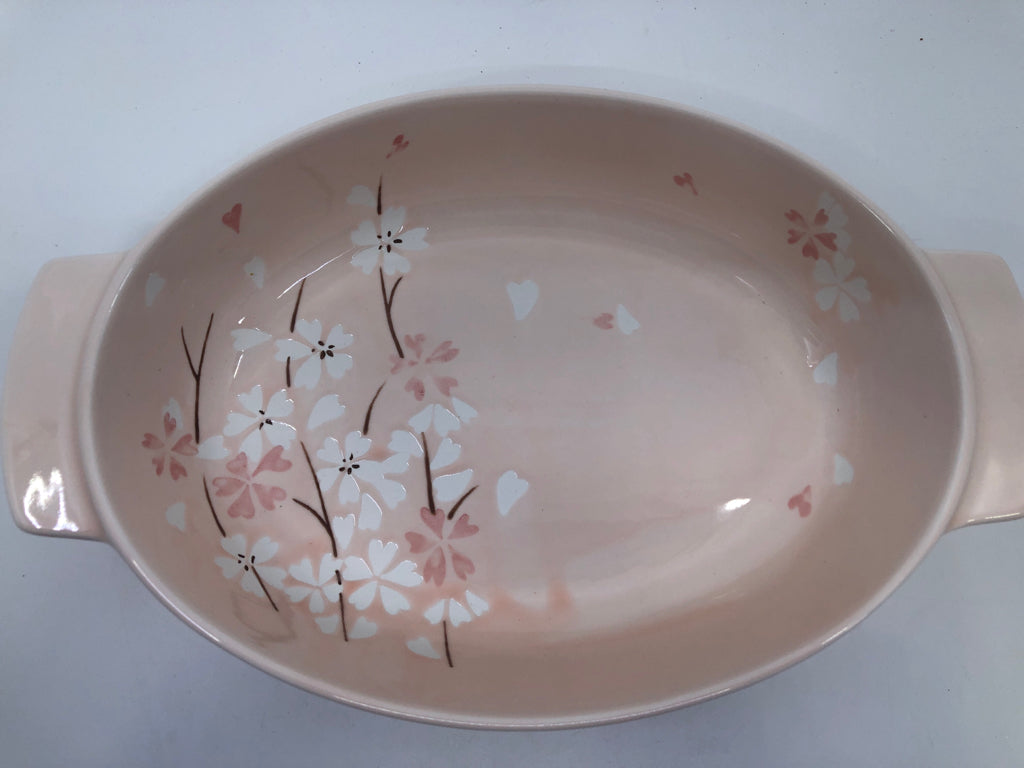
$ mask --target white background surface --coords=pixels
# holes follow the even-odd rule
[[[1024,6],[1018,2],[572,2],[296,3],[0,2],[0,359],[5,358],[14,323],[34,272],[50,257],[128,249],[187,195],[251,151],[287,132],[347,107],[422,89],[486,83],[578,84],[642,92],[705,108],[768,132],[813,156],[867,194],[924,247],[987,249],[1004,256],[1024,283]],[[628,724],[571,732],[527,734],[458,731],[391,720],[319,699],[258,672],[199,637],[157,603],[113,550],[101,544],[37,538],[21,533],[0,513],[0,764],[7,766],[249,765],[456,766],[512,765],[1003,766],[1024,765],[1024,522],[969,529],[945,537],[901,589],[856,630],[808,661],[758,685],[703,705]]]

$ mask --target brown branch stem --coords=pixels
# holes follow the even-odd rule
[[[379,386],[370,402],[364,418],[362,433],[364,436],[368,436],[371,417],[374,406],[386,383],[386,381]]]
[[[448,632],[447,620],[446,619],[442,621],[443,629],[443,635],[445,655],[449,668],[454,668],[450,647]]]
[[[424,463],[426,479],[426,484],[429,509],[432,515],[436,515],[437,513],[433,492],[433,487],[432,474],[430,464],[431,459],[425,435],[425,433],[420,433],[424,457]]]
[[[319,515],[313,507],[293,497],[294,502],[306,509],[315,516],[324,528],[331,543],[333,557],[338,557],[338,549],[337,542],[330,524],[322,489],[308,451],[303,441],[299,442],[315,486],[321,510]],[[343,589],[343,578],[340,570],[335,571],[338,586],[342,588],[339,594],[339,609],[342,632],[344,641],[349,642],[345,611],[345,597]]]
[[[257,569],[254,564],[252,567],[252,571],[255,576],[268,600],[275,611],[279,612],[279,609],[276,603],[273,599]]]
[[[463,503],[479,486],[476,485],[466,491],[455,503],[452,507],[447,516],[448,521],[454,519],[456,513]]]
[[[202,345],[198,365],[194,363],[185,335],[184,326],[180,326],[180,334],[190,372],[194,380],[194,437],[197,445],[201,442],[200,433],[200,383],[210,334],[214,317],[214,313],[211,313]]]
[[[385,282],[383,267],[379,267],[379,271],[380,287],[389,331],[397,353],[398,357],[404,359],[404,353],[395,328],[392,313],[392,306],[395,293],[404,276],[400,276],[393,285],[389,295]]]
[[[212,501],[205,474],[202,478],[205,497],[215,523],[222,537],[226,537],[226,532],[218,516]]]

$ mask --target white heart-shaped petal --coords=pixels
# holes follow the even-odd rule
[[[355,556],[347,556],[344,561],[343,579],[347,581],[359,581],[371,578],[373,574],[368,564],[362,558]]]
[[[223,436],[217,435],[204,440],[198,447],[197,457],[206,460],[217,460],[225,458],[229,455],[229,451],[224,444]]]
[[[244,270],[259,290],[263,288],[265,272],[265,263],[262,258],[256,256],[243,266]]]
[[[240,447],[240,453],[244,453],[248,458],[250,472],[254,471],[262,457],[263,451],[263,443],[260,431],[253,429],[243,440]]]
[[[834,457],[834,481],[835,485],[842,485],[851,483],[854,476],[854,470],[848,459],[837,453]]]
[[[323,613],[326,606],[321,590],[312,590],[309,603],[310,612],[318,614]]]
[[[411,606],[410,602],[402,594],[391,588],[381,584],[379,589],[380,593],[382,606],[388,614],[394,615],[402,611],[408,610]]]
[[[336,516],[331,519],[331,529],[339,551],[344,551],[350,544],[355,528],[355,516],[351,514],[343,517]],[[349,578],[347,567],[344,578]],[[364,576],[360,578],[365,578],[368,576]]]
[[[844,322],[848,322],[858,320],[860,316],[860,312],[853,299],[844,292],[841,292],[838,299],[839,315],[840,319]]]
[[[434,405],[429,405],[409,419],[408,423],[416,433],[425,433],[430,427],[433,417]]]
[[[372,208],[376,206],[376,195],[370,188],[364,185],[357,185],[352,188],[346,200],[348,204],[367,206]]]
[[[186,527],[186,522],[185,517],[186,507],[183,502],[178,502],[168,507],[165,513],[165,516],[168,523],[183,533]]]
[[[481,616],[489,610],[489,604],[481,597],[467,590],[465,594],[466,601],[469,607],[477,616]]]
[[[830,310],[835,303],[837,298],[839,297],[840,291],[838,286],[832,285],[818,291],[815,295],[815,300],[821,310],[826,311]],[[822,263],[820,260],[818,263]]]
[[[263,397],[262,386],[257,383],[250,391],[241,393],[237,395],[237,399],[244,409],[251,414],[256,414],[259,410],[263,408]]]
[[[640,324],[621,303],[616,307],[616,324],[620,331],[626,335],[630,335],[640,328]]]
[[[460,419],[452,412],[440,405],[434,405],[433,424],[438,436],[445,437],[448,433],[459,429],[461,425]]]
[[[312,430],[329,422],[339,418],[345,413],[345,406],[339,402],[339,398],[337,394],[330,394],[322,397],[315,403],[307,422],[307,429]]]
[[[389,509],[395,509],[398,504],[406,498],[407,494],[405,486],[396,481],[388,479],[380,479],[375,484],[376,488],[381,497]]]
[[[429,607],[423,614],[426,619],[432,624],[437,624],[441,622],[445,615],[446,599],[442,599]]]
[[[369,565],[373,573],[380,576],[387,568],[397,553],[398,549],[398,545],[394,542],[387,542],[386,544],[380,539],[373,539],[368,546],[368,557]]]
[[[838,354],[833,352],[823,358],[813,369],[813,378],[816,383],[835,386],[837,382],[837,368]]]
[[[453,442],[449,437],[445,437],[437,448],[430,465],[432,470],[439,470],[449,466],[459,459],[461,451],[461,446]]]
[[[473,617],[471,613],[455,599],[451,599],[449,603],[449,617],[454,628],[462,624],[471,621]]]
[[[506,516],[512,507],[527,491],[529,487],[529,482],[521,478],[512,470],[508,470],[500,476],[497,485],[497,500],[499,512],[502,516]]]
[[[284,590],[286,594],[292,602],[298,602],[308,597],[313,592],[313,588],[308,586],[290,586]]]
[[[430,642],[426,637],[420,636],[406,643],[408,649],[418,655],[431,659],[441,659],[441,655],[434,649]]]
[[[448,502],[453,501],[463,494],[472,479],[473,471],[471,468],[458,473],[440,476],[434,479],[433,484],[434,495],[436,500],[442,502]]]
[[[357,480],[351,475],[345,474],[342,478],[339,484],[338,497],[340,504],[356,503],[360,497],[360,490]]]
[[[474,408],[458,398],[452,397],[451,400],[452,406],[459,419],[464,423],[468,423],[479,414]]]
[[[353,626],[349,629],[348,634],[349,639],[353,640],[369,638],[377,634],[378,629],[378,625],[362,616],[359,616]]]
[[[282,421],[276,421],[272,424],[264,424],[262,431],[268,442],[273,446],[279,446],[286,449],[290,447],[292,441],[296,435],[296,431],[294,427]]]
[[[396,566],[381,577],[383,580],[403,586],[408,587],[412,587],[417,586],[423,582],[422,576],[416,572],[416,564],[409,560],[403,560]]]
[[[344,447],[344,452],[351,457],[358,458],[363,456],[370,449],[372,442],[370,438],[365,437],[358,431],[348,432],[345,438]]]
[[[373,497],[367,494],[363,494],[361,502],[361,507],[358,527],[362,530],[375,530],[379,529],[382,518],[382,511],[380,506]]]
[[[313,390],[319,382],[322,370],[322,365],[317,355],[311,355],[299,366],[298,371],[293,372],[293,384],[297,387]]]
[[[334,634],[337,630],[340,623],[340,617],[338,613],[334,613],[324,617],[316,617],[315,621],[322,632],[326,634]]]
[[[350,595],[348,602],[360,610],[364,610],[369,607],[372,603],[377,591],[377,585],[376,581],[369,581]]]
[[[397,430],[392,432],[390,441],[388,445],[388,449],[395,453],[411,455],[421,457],[423,454],[422,446],[418,437],[410,432],[403,430]]]
[[[317,583],[314,577],[312,563],[310,558],[303,558],[300,562],[289,567],[289,574],[295,579],[307,585],[316,585]]]
[[[506,290],[513,308],[515,319],[519,322],[529,315],[536,303],[539,295],[539,287],[533,280],[525,280],[520,283],[510,282],[506,285]]]
[[[149,274],[145,286],[145,303],[147,307],[151,307],[166,283],[165,279],[157,273],[154,272]]]

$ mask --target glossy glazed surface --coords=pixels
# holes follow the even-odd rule
[[[248,646],[260,664],[330,696],[424,718],[499,725],[564,723],[618,717],[699,698],[751,679],[824,643],[876,599],[940,529],[961,438],[961,391],[953,345],[933,282],[901,240],[842,186],[770,145],[721,124],[663,106],[588,95],[502,94],[407,102],[321,127],[238,173],[193,203],[145,246],[119,291],[98,358],[89,401],[96,471],[117,514],[106,526],[164,596],[231,647]]]

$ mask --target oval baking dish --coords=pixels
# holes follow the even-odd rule
[[[30,291],[11,352],[4,404],[3,459],[13,515],[25,531],[107,540],[170,608],[197,630],[251,663],[311,691],[369,709],[431,722],[492,727],[551,727],[613,721],[691,703],[758,680],[813,653],[862,619],[894,589],[945,531],[971,523],[1019,516],[1024,495],[1024,409],[1014,388],[1024,373],[1024,306],[1005,263],[985,254],[923,252],[858,193],[802,156],[744,128],[661,101],[594,91],[514,88],[418,95],[346,113],[296,133],[237,167],[189,201],[131,253],[52,261]],[[51,348],[77,352],[73,376]]]

